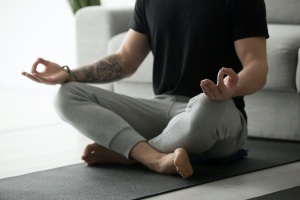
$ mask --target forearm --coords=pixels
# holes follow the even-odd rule
[[[266,62],[258,61],[253,61],[247,66],[245,66],[243,70],[238,74],[239,78],[237,89],[234,95],[235,96],[243,96],[252,94],[259,90],[265,85],[267,78],[268,66]]]
[[[121,65],[124,65],[116,54],[114,54],[105,57],[94,63],[89,65],[87,65],[77,69],[71,70],[71,72],[69,75],[68,81],[84,82],[91,83],[106,83],[116,81],[121,79],[127,76],[123,66]]]

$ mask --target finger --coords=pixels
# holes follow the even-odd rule
[[[203,92],[209,99],[212,99],[212,97],[206,88],[206,87],[202,82],[200,85]]]
[[[25,76],[33,81],[40,83],[40,81],[36,78],[30,74],[25,72],[22,72],[22,75]]]
[[[212,98],[213,99],[217,100],[222,99],[222,92],[221,92],[219,87],[210,80],[204,80],[204,84],[208,87],[206,89],[210,94],[210,95]]]
[[[46,65],[50,62],[49,61],[42,58],[38,58],[40,59],[40,63],[44,65]]]
[[[224,87],[224,75],[225,75],[223,70],[225,69],[223,68],[221,68],[218,73],[217,78],[217,85],[222,87],[223,85]]]
[[[200,86],[204,94],[205,92],[205,94],[209,92],[207,90],[206,87],[207,87],[204,82],[203,79],[200,83]]]
[[[222,99],[224,97],[222,97],[223,95],[219,87],[220,86],[215,85],[212,81],[208,80],[205,80],[204,83],[205,87],[206,85],[205,90],[208,91],[206,92],[210,94],[211,98],[211,99],[218,100]]]
[[[201,87],[203,91],[206,95],[208,98],[213,99],[214,97],[211,91],[211,88],[207,85],[205,81],[203,81],[205,80],[201,81]]]
[[[239,78],[237,74],[233,69],[229,68],[221,68],[224,70],[222,70],[224,74],[228,75],[231,80],[234,81],[238,81],[238,77]]]
[[[202,83],[202,89],[207,96],[212,99],[215,99],[216,97],[216,95],[214,91],[215,90],[214,85],[214,83],[212,81],[208,80],[204,80],[200,82]]]
[[[38,58],[33,64],[31,70],[31,74],[36,73],[38,73],[37,70],[38,63],[39,65],[41,63],[41,59],[43,58]]]
[[[42,58],[38,58],[34,64],[33,63],[31,71],[32,75],[34,73],[40,73],[37,71],[37,67],[39,64],[43,64],[46,68],[46,66],[49,62],[49,61]]]
[[[51,79],[47,78],[44,77],[40,75],[35,73],[34,75],[33,73],[33,77],[35,78],[42,83],[49,84],[51,84]]]

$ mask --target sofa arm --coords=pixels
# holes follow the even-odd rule
[[[296,78],[296,84],[298,93],[300,93],[300,48],[298,51],[298,61],[297,65]]]
[[[107,48],[108,40],[115,35],[128,30],[128,25],[132,16],[133,12],[133,8],[115,8],[100,6],[92,6],[81,9],[77,12],[75,16],[76,20],[76,50],[77,66],[81,66],[92,62],[106,55],[107,53]]]

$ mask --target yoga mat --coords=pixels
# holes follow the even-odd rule
[[[300,198],[300,186],[284,190],[277,192],[265,195],[260,197],[248,199],[251,200],[299,200]]]
[[[0,199],[10,200],[14,199],[31,200],[39,200],[43,199],[52,200],[62,199],[66,200],[89,199],[102,199],[107,200],[111,199],[115,200],[122,199],[139,199],[194,186],[227,178],[293,162],[300,160],[300,143],[293,142],[273,141],[257,139],[250,139],[245,146],[249,151],[249,155],[247,158],[228,163],[219,164],[213,163],[198,163],[193,165],[194,169],[194,174],[191,178],[183,179],[177,175],[164,175],[153,172],[141,165],[104,165],[100,167],[88,167],[84,164],[73,165],[59,168],[0,180]]]

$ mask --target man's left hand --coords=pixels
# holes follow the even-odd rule
[[[217,77],[217,84],[208,79],[202,80],[200,84],[200,86],[207,97],[213,100],[224,100],[233,97],[237,89],[238,82],[239,80],[239,76],[230,68],[224,68],[224,67],[220,69],[220,70]],[[225,77],[224,79],[224,75],[228,75]]]

